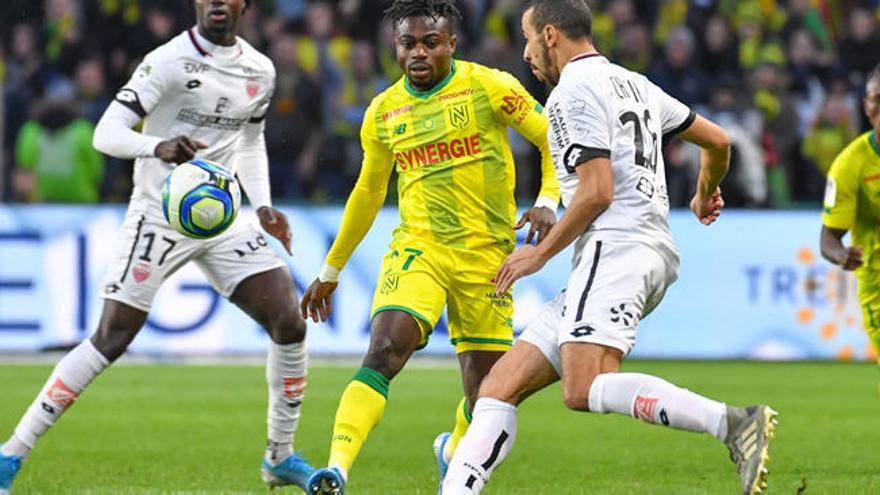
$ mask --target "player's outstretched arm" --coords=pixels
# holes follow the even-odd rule
[[[332,310],[331,296],[337,285],[340,272],[371,227],[386,197],[388,182],[393,168],[394,158],[389,148],[378,136],[376,125],[377,99],[373,100],[365,115],[361,131],[361,142],[364,152],[364,156],[360,173],[353,190],[346,203],[340,228],[319,275],[304,294],[301,303],[301,311],[304,318],[310,317],[315,321],[325,321]]]
[[[596,218],[610,206],[614,195],[614,179],[610,159],[602,156],[582,162],[575,166],[579,181],[577,189],[563,216],[544,241],[536,247],[527,245],[508,256],[499,270],[495,280],[497,293],[502,294],[507,292],[516,280],[539,270],[550,259],[561,251],[586,231]]]
[[[861,246],[854,246],[847,248],[843,243],[842,238],[847,232],[847,230],[831,228],[823,225],[820,238],[821,255],[830,262],[840,266],[845,270],[854,270],[862,266],[863,262],[863,252]]]
[[[701,223],[708,226],[718,218],[725,203],[721,195],[720,184],[727,173],[730,159],[730,136],[720,127],[702,116],[697,115],[692,124],[680,134],[682,138],[697,145],[701,148],[701,165],[695,195],[691,202],[691,208]]]

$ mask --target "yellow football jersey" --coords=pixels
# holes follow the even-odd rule
[[[554,207],[559,202],[559,189],[546,139],[548,124],[541,107],[512,75],[471,62],[455,61],[449,75],[429,92],[420,92],[411,87],[405,77],[374,98],[367,111],[360,131],[364,157],[359,178],[346,206],[341,228],[325,263],[341,270],[369,228],[384,200],[392,168],[397,170],[401,224],[394,232],[394,240],[407,236],[465,249],[477,249],[491,244],[512,251],[515,245],[514,230],[516,207],[514,200],[515,168],[507,133],[510,126],[541,149],[542,187],[539,196]]]
[[[867,270],[874,272],[880,269],[880,256],[878,252],[880,240],[880,147],[872,130],[858,137],[841,152],[831,165],[828,175],[823,212],[823,222],[826,227],[851,231],[853,245],[861,246],[863,251],[864,266],[855,273],[861,277]]]

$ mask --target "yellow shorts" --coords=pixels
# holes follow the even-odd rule
[[[458,353],[470,351],[507,351],[513,342],[513,300],[511,291],[501,296],[496,295],[492,280],[507,254],[503,249],[490,247],[476,250],[453,248],[422,240],[410,239],[398,239],[393,242],[383,261],[374,296],[370,319],[382,311],[395,310],[407,312],[420,322],[422,333],[420,348],[426,345],[434,327],[440,319],[444,306],[447,306],[450,340]]]
[[[864,283],[861,279],[858,284],[859,302],[862,309],[864,325],[868,334],[869,338],[878,357],[878,364],[880,364],[880,286]]]

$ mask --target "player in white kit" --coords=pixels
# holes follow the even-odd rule
[[[314,469],[293,453],[292,445],[306,383],[307,361],[305,342],[306,325],[299,313],[293,283],[283,260],[268,245],[263,235],[240,217],[226,233],[201,241],[184,237],[171,228],[162,216],[161,189],[165,177],[176,164],[198,157],[218,162],[237,174],[263,228],[290,250],[291,234],[285,215],[272,208],[263,123],[274,88],[275,70],[270,60],[236,35],[239,20],[247,5],[247,0],[194,0],[198,24],[148,54],[99,121],[93,141],[97,150],[121,158],[135,158],[134,187],[117,250],[101,290],[105,303],[98,330],[59,362],[46,384],[19,423],[12,437],[0,447],[0,494],[8,491],[21,463],[41,435],[45,433],[96,376],[123,354],[146,321],[154,295],[165,279],[190,260],[196,263],[219,293],[233,302],[267,330],[271,339],[267,360],[268,406],[268,444],[260,471],[269,486],[295,484],[303,487]],[[143,133],[131,129],[143,119]]]
[[[653,376],[636,373],[618,373],[621,361],[634,346],[637,323],[654,309],[677,276],[679,257],[668,227],[668,202],[660,140],[676,133],[701,147],[701,169],[691,209],[705,226],[717,219],[724,204],[718,186],[729,168],[729,138],[721,128],[694,113],[642,76],[607,61],[591,44],[591,13],[583,0],[537,0],[523,14],[522,27],[527,42],[524,57],[537,77],[554,86],[545,108],[551,125],[547,134],[567,210],[562,219],[537,247],[527,245],[509,256],[496,276],[497,291],[502,294],[518,279],[539,270],[549,259],[574,241],[573,269],[565,290],[541,312],[483,382],[470,426],[451,462],[441,490],[446,495],[479,493],[491,474],[509,452],[515,439],[517,406],[531,394],[561,378],[565,405],[572,410],[622,414],[651,423],[685,430],[708,433],[725,442],[738,469],[744,494],[760,493],[766,486],[768,444],[774,433],[776,413],[767,406],[733,407],[701,396]]]

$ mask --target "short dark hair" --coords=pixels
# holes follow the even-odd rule
[[[410,17],[429,17],[436,21],[440,18],[445,18],[450,24],[450,30],[455,22],[459,21],[462,17],[461,12],[454,0],[396,0],[384,12],[385,19],[390,21],[395,27],[401,21]]]
[[[553,25],[571,39],[583,39],[592,37],[592,12],[584,0],[533,0],[528,7],[532,9],[532,25],[539,33],[548,25]]]

